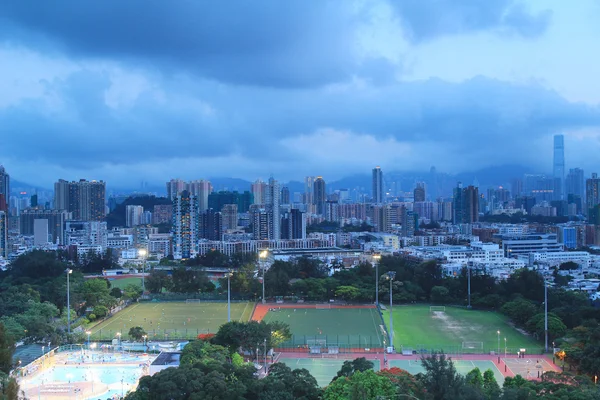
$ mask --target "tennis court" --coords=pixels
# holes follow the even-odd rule
[[[493,361],[483,360],[452,360],[455,367],[460,374],[465,375],[475,368],[479,368],[482,374],[487,370],[490,369],[494,372],[494,376],[501,388],[504,382],[504,377]],[[420,373],[425,373],[425,371],[420,360],[388,360],[389,367],[397,367],[407,371],[413,375]]]
[[[194,338],[201,333],[216,333],[220,326],[227,322],[227,302],[195,302],[191,303],[181,302],[144,302],[132,305],[94,326],[91,330],[93,339],[97,340],[110,338],[114,338],[117,332],[121,333],[125,339],[131,327],[140,326],[148,333],[149,339],[163,339]],[[231,303],[231,319],[235,321],[248,321],[252,313],[254,303],[245,302],[237,303]]]
[[[470,310],[465,308],[445,307],[439,307],[432,308],[428,305],[410,305],[394,307],[393,312],[394,336],[394,344],[397,351],[409,349],[419,352],[442,351],[451,354],[471,353],[478,354],[488,354],[492,351],[502,354],[516,354],[519,349],[526,348],[528,354],[542,354],[543,348],[542,344],[531,337],[520,332],[510,325],[508,319],[501,314],[489,311]],[[383,311],[385,323],[389,325],[389,310]]]
[[[322,309],[310,308],[281,308],[273,307],[262,320],[267,322],[276,321],[281,321],[289,324],[293,337],[288,344],[291,348],[300,345],[320,344],[324,347],[338,345],[345,347],[366,348],[383,347],[382,333],[383,325],[377,310],[373,308],[326,308]]]
[[[299,369],[303,368],[308,370],[316,379],[320,387],[326,387],[341,368],[345,360],[344,359],[328,358],[281,358],[277,361],[285,364],[292,369]],[[372,360],[374,364],[374,370],[378,371],[380,366],[379,360]]]
[[[529,379],[540,378],[543,373],[550,371],[557,371],[558,369],[552,366],[552,365],[544,356],[536,359],[532,358],[503,358],[503,361],[510,370],[516,375],[520,375],[524,378]]]

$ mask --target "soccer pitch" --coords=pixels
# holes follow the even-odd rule
[[[293,337],[288,344],[292,346],[309,344],[315,340],[321,341],[320,343],[345,345],[351,347],[383,347],[381,319],[376,308],[334,308],[326,309],[304,308],[281,308],[280,310],[275,307],[275,311],[269,311],[264,318],[264,322],[281,321],[289,324]]]
[[[432,312],[429,305],[410,305],[393,307],[394,343],[397,350],[406,349],[436,351],[442,350],[447,353],[487,353],[494,351],[504,354],[506,348],[507,354],[514,354],[522,348],[527,349],[527,354],[540,354],[542,350],[542,344],[531,337],[523,334],[511,326],[505,316],[495,312],[471,310],[460,308],[446,307],[444,312]],[[389,328],[389,309],[383,312],[386,327]]]
[[[200,302],[196,303],[176,302],[145,302],[132,305],[94,326],[91,330],[93,339],[113,339],[118,331],[126,340],[130,327],[141,326],[148,334],[149,339],[161,340],[165,339],[196,338],[199,333],[216,333],[221,325],[227,322],[227,302]],[[245,302],[241,303],[231,303],[231,320],[236,321],[248,321],[254,307],[254,303]]]

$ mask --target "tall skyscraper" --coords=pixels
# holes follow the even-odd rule
[[[10,178],[9,174],[5,170],[4,166],[0,165],[0,211],[8,212],[8,204],[10,196]]]
[[[212,185],[210,181],[204,180],[196,180],[188,183],[186,186],[191,195],[197,197],[198,201],[199,212],[203,212],[209,208],[208,203],[208,198],[213,189]]]
[[[221,210],[222,218],[222,227],[223,231],[230,229],[236,229],[238,225],[238,204],[224,204]]]
[[[589,210],[593,208],[600,203],[600,180],[597,173],[592,173],[592,177],[586,180],[586,209]]]
[[[564,198],[565,165],[564,150],[564,135],[554,135],[554,145],[553,168],[553,175],[555,179],[555,199],[559,200]]]
[[[126,227],[134,227],[142,224],[142,219],[144,211],[144,207],[137,205],[126,205]]]
[[[414,202],[424,202],[425,200],[425,186],[424,182],[418,182],[415,189],[414,190]]]
[[[303,202],[306,204],[313,204],[313,200],[314,184],[315,177],[311,176],[306,176],[304,182],[304,187]]]
[[[265,204],[265,199],[267,187],[266,183],[259,179],[257,180],[251,184],[251,192],[254,197],[253,205],[254,204],[261,204],[259,205]]]
[[[166,183],[167,194],[167,198],[173,201],[180,193],[186,189],[186,185],[185,181],[178,179],[171,179],[170,181]]]
[[[280,213],[280,196],[281,192],[279,183],[271,176],[267,187],[265,203],[265,208],[270,217],[269,224],[269,239],[274,240],[279,240],[281,236],[280,226],[281,222]]]
[[[372,193],[373,203],[378,203],[376,204],[384,203],[385,199],[384,195],[383,174],[381,168],[378,166],[372,170]]]
[[[183,190],[173,201],[173,255],[175,259],[188,259],[194,257],[196,253],[196,247],[199,235],[199,229],[198,202],[196,197],[191,195],[187,190]]]
[[[314,180],[313,187],[313,203],[316,207],[316,213],[320,215],[325,215],[326,209],[326,184],[323,178],[320,176]]]
[[[55,183],[54,208],[57,210],[64,210],[70,212],[73,220],[88,221],[103,221],[106,215],[106,186],[104,181],[88,181],[84,179],[77,181],[68,182],[62,179]]]
[[[288,187],[287,186],[283,186],[281,190],[281,204],[291,204],[290,200],[290,192]]]
[[[306,222],[305,213],[304,213],[297,209],[291,209],[290,211],[285,213],[282,217],[281,230],[282,239],[306,239]]]
[[[7,258],[8,252],[8,213],[4,211],[0,211],[0,257]]]
[[[200,237],[206,239],[216,241],[222,240],[222,230],[223,220],[221,212],[217,212],[213,209],[209,209],[201,213],[200,222]]]
[[[585,188],[584,171],[579,168],[571,168],[568,173],[565,180],[565,195],[574,195],[578,196],[582,199],[586,198],[585,197]]]
[[[479,197],[478,188],[473,186],[469,186],[465,188],[462,187],[462,183],[459,182],[457,186],[454,190],[454,196],[453,212],[454,216],[453,221],[456,224],[468,224],[476,222],[479,220]]]
[[[51,237],[52,243],[57,243],[63,245],[66,243],[65,232],[65,223],[69,218],[69,213],[64,210],[51,210],[31,209],[27,209],[22,211],[19,217],[20,223],[20,233],[25,236],[30,236],[34,235],[34,220],[44,219],[48,220],[48,231]]]

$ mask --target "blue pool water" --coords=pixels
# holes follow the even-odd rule
[[[46,370],[34,377],[29,381],[33,384],[37,384],[53,382],[72,382],[91,381],[100,382],[108,384],[120,383],[122,379],[124,383],[133,384],[138,380],[141,374],[141,368],[137,366],[114,366],[110,367],[98,366],[75,366],[68,365],[64,366],[58,366]]]

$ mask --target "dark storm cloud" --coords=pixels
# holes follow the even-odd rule
[[[131,165],[142,162],[154,162],[160,168],[160,161],[178,158],[204,159],[240,155],[250,160],[276,162],[311,161],[311,154],[297,154],[281,144],[325,128],[371,135],[381,140],[392,138],[399,142],[426,143],[448,152],[448,158],[484,156],[490,164],[536,158],[531,148],[537,139],[567,129],[600,125],[600,109],[571,103],[555,93],[537,86],[518,86],[481,77],[457,84],[435,80],[398,84],[366,89],[349,87],[338,91],[316,89],[289,92],[265,88],[232,87],[221,91],[215,82],[162,82],[166,99],[157,98],[145,91],[129,106],[111,107],[106,104],[105,94],[112,84],[104,72],[81,71],[65,79],[47,83],[47,98],[27,101],[0,111],[0,136],[5,138],[0,155],[41,161],[67,168],[86,169],[105,164]],[[339,149],[342,153],[354,145],[349,142],[339,142]],[[59,99],[59,105],[48,103],[49,99]],[[172,104],[175,92],[178,101]]]
[[[348,80],[351,76],[355,60],[352,53],[356,19],[351,10],[351,4],[341,0],[314,1],[309,4],[303,0],[266,0],[258,2],[249,0],[207,1],[186,0],[173,2],[158,0],[107,0],[97,1],[58,0],[54,1],[16,1],[0,2],[0,36],[31,46],[46,46],[78,56],[132,60],[177,71],[184,70],[206,77],[229,83],[282,87],[308,87]]]
[[[392,0],[390,2],[396,10],[405,27],[408,37],[415,42],[423,41],[450,34],[457,34],[487,30],[497,30],[509,33],[515,33],[524,37],[533,37],[543,33],[550,21],[551,13],[547,10],[536,15],[530,12],[517,0]]]

